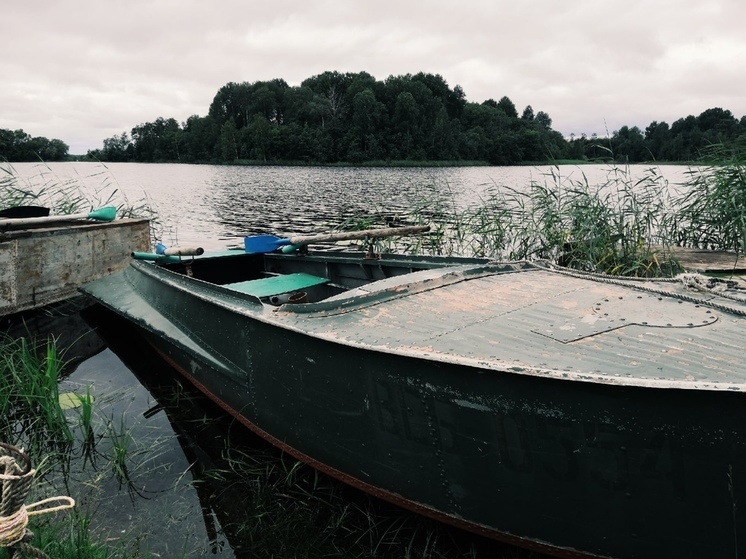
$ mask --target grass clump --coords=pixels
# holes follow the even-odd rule
[[[553,169],[545,183],[532,183],[527,195],[514,195],[521,209],[520,220],[513,228],[516,248],[508,255],[512,259],[526,259],[543,258],[574,269],[611,275],[649,277],[672,275],[681,270],[670,257],[661,256],[668,241],[661,233],[668,211],[668,185],[654,168],[647,169],[642,178],[633,179],[628,169],[612,167],[605,182],[599,185],[591,185],[584,175],[580,180],[563,180]]]
[[[60,399],[59,384],[66,364],[59,352],[54,336],[38,342],[26,336],[17,338],[4,333],[0,339],[0,440],[23,450],[29,457],[36,472],[31,493],[26,500],[26,505],[45,497],[38,494],[50,491],[45,479],[55,469],[69,470],[69,461],[75,452],[77,426],[81,429],[83,445],[95,445],[93,426],[93,401],[88,387],[83,395],[75,394]],[[89,532],[91,518],[74,509],[65,515],[44,515],[32,517],[28,528],[34,533],[29,545],[51,557],[63,559],[109,559],[126,556],[115,550],[94,541]],[[0,559],[10,557],[8,549],[0,548]],[[77,413],[71,412],[70,403],[73,399],[80,401],[74,408]]]
[[[64,448],[73,441],[73,435],[59,401],[58,380],[63,363],[57,351],[57,346],[53,338],[40,343],[32,342],[24,338],[15,339],[4,335],[0,340],[0,412],[4,420],[0,423],[0,439],[14,446],[27,448],[29,453],[41,452],[49,448]]]
[[[106,546],[93,541],[89,532],[90,519],[74,514],[74,520],[70,522],[61,520],[57,518],[50,520],[32,521],[29,527],[34,535],[30,545],[55,559],[107,559],[124,558],[121,554],[111,550]],[[0,549],[0,559],[11,559],[8,550]]]

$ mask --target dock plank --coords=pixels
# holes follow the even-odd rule
[[[667,250],[681,265],[687,272],[716,273],[732,273],[741,275],[746,273],[746,259],[744,255],[733,252],[719,251],[682,247],[670,247],[660,251],[665,254]]]

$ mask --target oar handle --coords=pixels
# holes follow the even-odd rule
[[[90,219],[98,221],[113,221],[116,217],[116,207],[112,206],[107,206],[91,212],[71,214],[65,214],[28,218],[16,218],[0,219],[0,226],[7,228],[16,228],[24,226],[51,223],[64,222],[83,219]]]
[[[162,254],[166,256],[198,256],[204,254],[204,249],[201,247],[170,247],[163,250]]]
[[[405,235],[409,234],[426,232],[430,230],[430,226],[405,226],[401,227],[383,228],[326,234],[313,236],[296,236],[290,238],[290,245],[303,245],[311,243],[361,239],[370,238],[376,238]]]
[[[180,262],[180,258],[175,256],[165,256],[161,254],[134,251],[131,253],[131,257],[136,260],[153,261],[159,263],[176,262]]]
[[[131,253],[132,259],[141,260],[154,261],[158,263],[180,262],[182,256],[198,256],[204,254],[204,249],[201,247],[172,247],[166,249],[159,253],[151,253],[135,251]]]

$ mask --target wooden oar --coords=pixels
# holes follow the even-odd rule
[[[98,221],[113,221],[116,217],[116,206],[107,206],[87,213],[69,214],[63,214],[51,216],[24,218],[18,218],[0,219],[0,228],[16,228],[30,225],[34,225],[75,220],[90,219]]]
[[[272,235],[265,235],[249,236],[244,238],[245,251],[251,253],[265,253],[272,252],[283,246],[291,245],[295,248],[313,243],[331,242],[343,240],[389,237],[429,231],[430,226],[406,226],[404,227],[384,228],[325,234],[313,236],[295,236],[287,238],[283,238]]]
[[[137,260],[141,260],[156,261],[157,263],[180,262],[182,257],[189,256],[200,256],[206,251],[201,247],[174,247],[168,248],[159,243],[155,253],[150,253],[134,251],[130,255]]]

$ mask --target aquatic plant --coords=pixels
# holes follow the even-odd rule
[[[615,275],[636,276],[669,276],[681,270],[666,247],[670,245],[667,226],[672,211],[668,184],[656,167],[648,168],[641,178],[633,176],[629,168],[610,165],[605,182],[592,185],[583,173],[579,180],[561,175],[559,167],[555,166],[522,189],[494,184],[473,204],[463,207],[458,205],[448,185],[434,187],[411,201],[409,209],[400,213],[395,220],[404,223],[430,224],[432,230],[426,235],[403,239],[389,238],[376,241],[376,250],[433,255],[483,257],[499,260],[523,260],[544,259],[572,268]],[[351,229],[360,228],[355,220],[348,219],[340,227]],[[366,229],[376,223],[375,215],[365,215]],[[379,217],[378,225],[389,224],[394,217]]]
[[[528,225],[515,229],[518,249],[508,256],[517,259],[544,258],[572,268],[615,275],[646,277],[668,275],[678,272],[680,268],[665,249],[669,243],[663,232],[663,223],[669,211],[668,185],[654,167],[647,169],[641,178],[633,179],[629,169],[611,166],[604,183],[591,186],[584,174],[580,180],[565,180],[553,169],[544,183],[533,182],[528,193],[521,222]]]
[[[92,512],[84,510],[74,509],[69,512],[70,518],[54,517],[34,517],[30,522],[29,527],[34,534],[33,545],[53,559],[135,559],[145,559],[158,556],[145,553],[131,554],[123,542],[116,543],[96,541],[91,529]],[[0,549],[0,559],[10,559],[8,552],[4,549]]]
[[[36,343],[25,338],[15,339],[6,335],[0,338],[0,413],[3,419],[0,423],[0,438],[6,443],[25,448],[32,457],[51,448],[63,447],[72,443],[73,435],[59,401],[58,380],[63,363],[57,351],[57,345],[53,338]]]
[[[675,244],[679,246],[746,253],[746,140],[731,144],[715,144],[705,151],[703,157],[703,166],[689,171],[689,179],[682,185],[680,194],[675,198],[678,210],[668,223],[670,234]]]
[[[130,445],[133,439],[127,424],[125,413],[119,417],[119,425],[115,424],[113,416],[108,423],[106,429],[106,434],[111,444],[112,452],[110,463],[112,471],[120,483],[120,487],[125,484],[129,484],[131,480],[128,465],[128,456]]]

